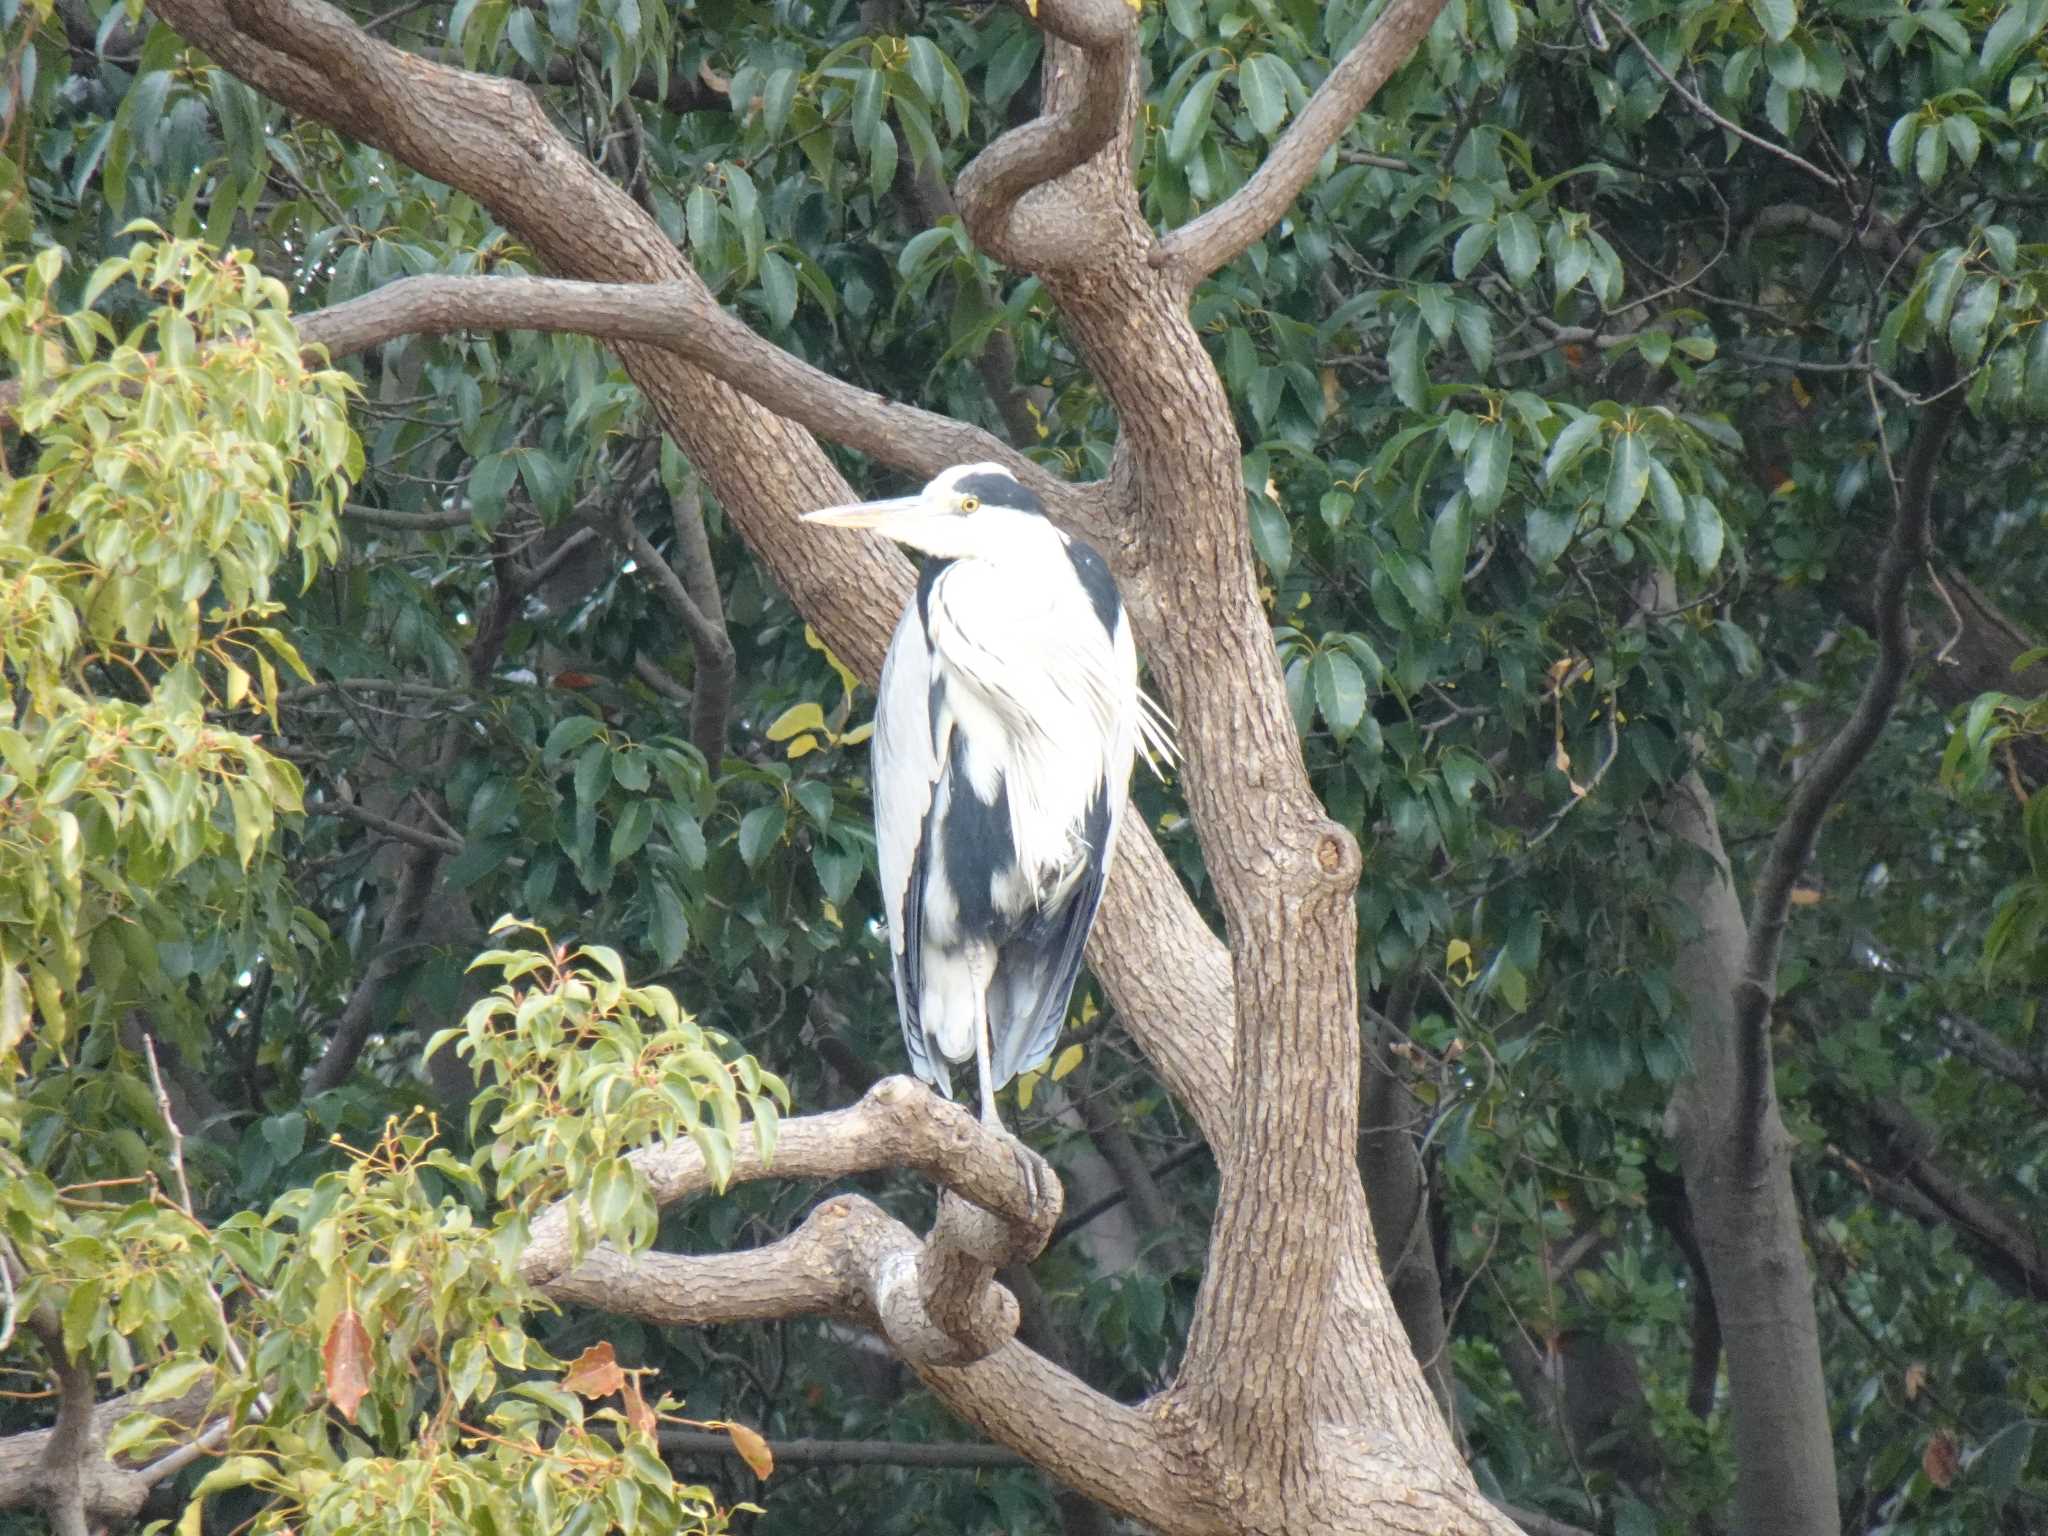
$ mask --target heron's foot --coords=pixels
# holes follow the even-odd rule
[[[1034,1218],[1047,1199],[1057,1198],[1057,1191],[1048,1186],[1048,1180],[1056,1178],[1045,1161],[1013,1135],[1006,1133],[1009,1137]]]
[[[992,1103],[985,1103],[982,1118],[984,1126],[1000,1134],[1009,1142],[1034,1217],[1047,1199],[1059,1197],[1055,1175],[1046,1161],[1029,1148],[1001,1122]]]

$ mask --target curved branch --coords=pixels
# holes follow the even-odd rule
[[[1950,389],[1928,403],[1919,422],[1896,498],[1894,523],[1873,584],[1873,609],[1880,654],[1851,716],[1820,751],[1796,787],[1772,843],[1756,892],[1741,978],[1735,989],[1735,1034],[1740,1070],[1737,1137],[1754,1150],[1771,1091],[1769,1036],[1779,957],[1795,882],[1813,850],[1828,809],[1874,747],[1903,688],[1912,658],[1905,595],[1909,575],[1923,561],[1936,464],[1964,406],[1960,390]]]
[[[1408,59],[1442,10],[1446,0],[1394,0],[1321,84],[1253,176],[1223,203],[1170,234],[1155,247],[1149,259],[1154,266],[1167,268],[1186,291],[1248,248],[1281,219],[1310,180],[1322,158],[1393,73]]]
[[[1007,1224],[1020,1244],[1035,1237],[1034,1256],[1058,1221],[1058,1198],[1034,1201],[1020,1157],[1037,1162],[1039,1186],[1056,1191],[1060,1186],[1048,1167],[1007,1135],[985,1128],[969,1110],[939,1097],[914,1078],[898,1075],[881,1080],[853,1105],[841,1110],[786,1120],[780,1127],[772,1160],[763,1157],[752,1138],[735,1146],[728,1183],[746,1183],[764,1178],[831,1179],[889,1168],[920,1172]],[[664,1207],[715,1187],[707,1163],[693,1140],[681,1139],[631,1154],[630,1160],[648,1181],[656,1203]],[[544,1287],[554,1284],[570,1262],[569,1210],[559,1204],[537,1220],[520,1268],[529,1283]]]
[[[1071,219],[1041,224],[1027,232],[1017,227],[1017,204],[1028,192],[1060,179],[1110,146],[1117,139],[1129,115],[1134,84],[1137,27],[1135,11],[1120,0],[1042,0],[1036,18],[1042,30],[1070,47],[1049,50],[1047,103],[1054,97],[1049,81],[1054,72],[1078,65],[1081,75],[1071,94],[1071,106],[1051,108],[1045,115],[1008,132],[987,147],[959,176],[954,189],[964,223],[977,245],[1006,264],[1037,271],[1077,264],[1095,248],[1095,239]]]
[[[1047,500],[1066,499],[1071,490],[982,428],[887,399],[828,374],[776,347],[722,309],[700,285],[685,282],[597,283],[536,277],[423,275],[399,279],[366,295],[296,319],[306,343],[323,345],[333,357],[353,354],[401,336],[473,330],[529,330],[583,334],[610,342],[639,341],[673,352],[782,416],[887,464],[928,477],[953,464],[986,460],[1003,463]]]

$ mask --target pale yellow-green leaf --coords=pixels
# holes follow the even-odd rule
[[[803,731],[823,729],[824,717],[821,707],[816,702],[806,701],[787,708],[768,728],[765,734],[770,741],[784,741]]]
[[[1085,1053],[1084,1046],[1077,1042],[1069,1045],[1061,1051],[1054,1061],[1049,1074],[1054,1082],[1061,1081],[1081,1064]]]

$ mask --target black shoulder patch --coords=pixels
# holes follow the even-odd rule
[[[977,496],[983,504],[1043,515],[1043,505],[1036,495],[1007,473],[986,473],[965,477],[953,487],[958,494]]]
[[[1068,555],[1078,580],[1093,605],[1095,612],[1105,631],[1114,634],[1121,610],[1120,598],[1107,562],[1093,546],[1078,538],[1069,538]]]
[[[929,634],[930,625],[929,603],[933,589],[946,568],[954,562],[950,559],[927,556],[922,560],[916,592],[916,599],[920,623]]]

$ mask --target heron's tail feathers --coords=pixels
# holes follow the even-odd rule
[[[1174,722],[1166,711],[1141,687],[1137,693],[1138,703],[1136,735],[1138,751],[1155,777],[1163,780],[1167,769],[1173,767],[1179,759]]]

